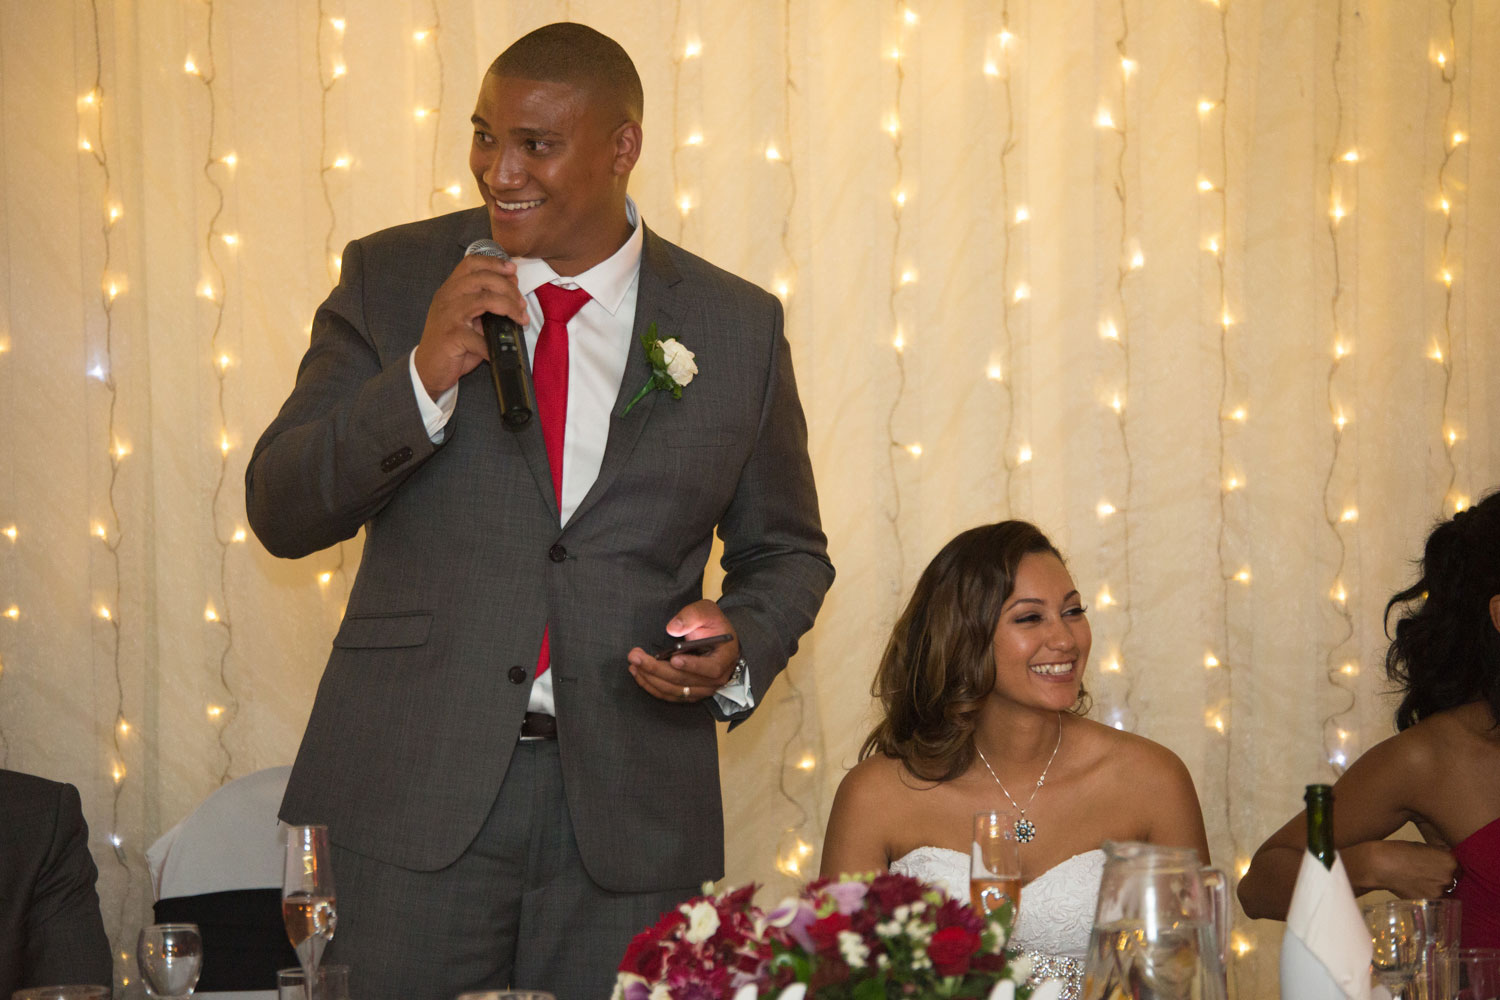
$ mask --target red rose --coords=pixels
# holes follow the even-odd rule
[[[808,927],[808,934],[819,952],[837,952],[838,933],[851,928],[850,916],[836,912],[816,920]]]
[[[950,926],[937,931],[930,940],[927,950],[937,972],[943,976],[961,976],[968,971],[973,953],[980,944],[979,936],[959,926]]]
[[[637,935],[630,943],[619,966],[619,971],[632,973],[642,977],[648,982],[655,982],[659,977],[663,968],[664,950],[661,942],[655,935],[651,929]]]

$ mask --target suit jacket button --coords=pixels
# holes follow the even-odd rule
[[[548,556],[551,561],[560,563],[566,560],[567,556],[567,551],[564,546],[559,543],[551,546],[548,551]]]
[[[389,473],[411,459],[413,453],[410,447],[404,447],[382,459],[380,467],[383,472]]]
[[[519,685],[525,682],[527,678],[527,671],[522,667],[517,665],[509,668],[508,675],[508,679],[514,684]]]

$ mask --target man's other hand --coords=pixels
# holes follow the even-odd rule
[[[702,655],[675,654],[667,661],[657,659],[640,647],[632,648],[627,657],[631,674],[642,688],[658,699],[676,703],[696,702],[711,696],[728,681],[740,656],[740,646],[732,625],[715,602],[703,598],[683,608],[666,626],[666,632],[672,636],[688,639],[727,634],[734,637]]]

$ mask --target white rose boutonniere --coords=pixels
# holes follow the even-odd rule
[[[622,411],[627,415],[633,406],[654,389],[670,392],[674,399],[681,399],[683,387],[691,383],[698,372],[694,353],[674,338],[659,339],[657,325],[653,322],[648,327],[647,333],[641,337],[641,343],[652,369],[652,375]]]

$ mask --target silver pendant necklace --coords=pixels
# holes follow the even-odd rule
[[[1061,745],[1062,734],[1061,713],[1058,713],[1058,735],[1054,749],[1035,784],[1033,791],[1025,807],[1020,806],[1010,794],[993,769],[976,741],[975,748],[988,772],[1019,816],[1013,826],[1017,839],[1021,843],[1030,843],[1036,837],[1036,827],[1026,816],[1026,810],[1030,807],[1042,785]]]

